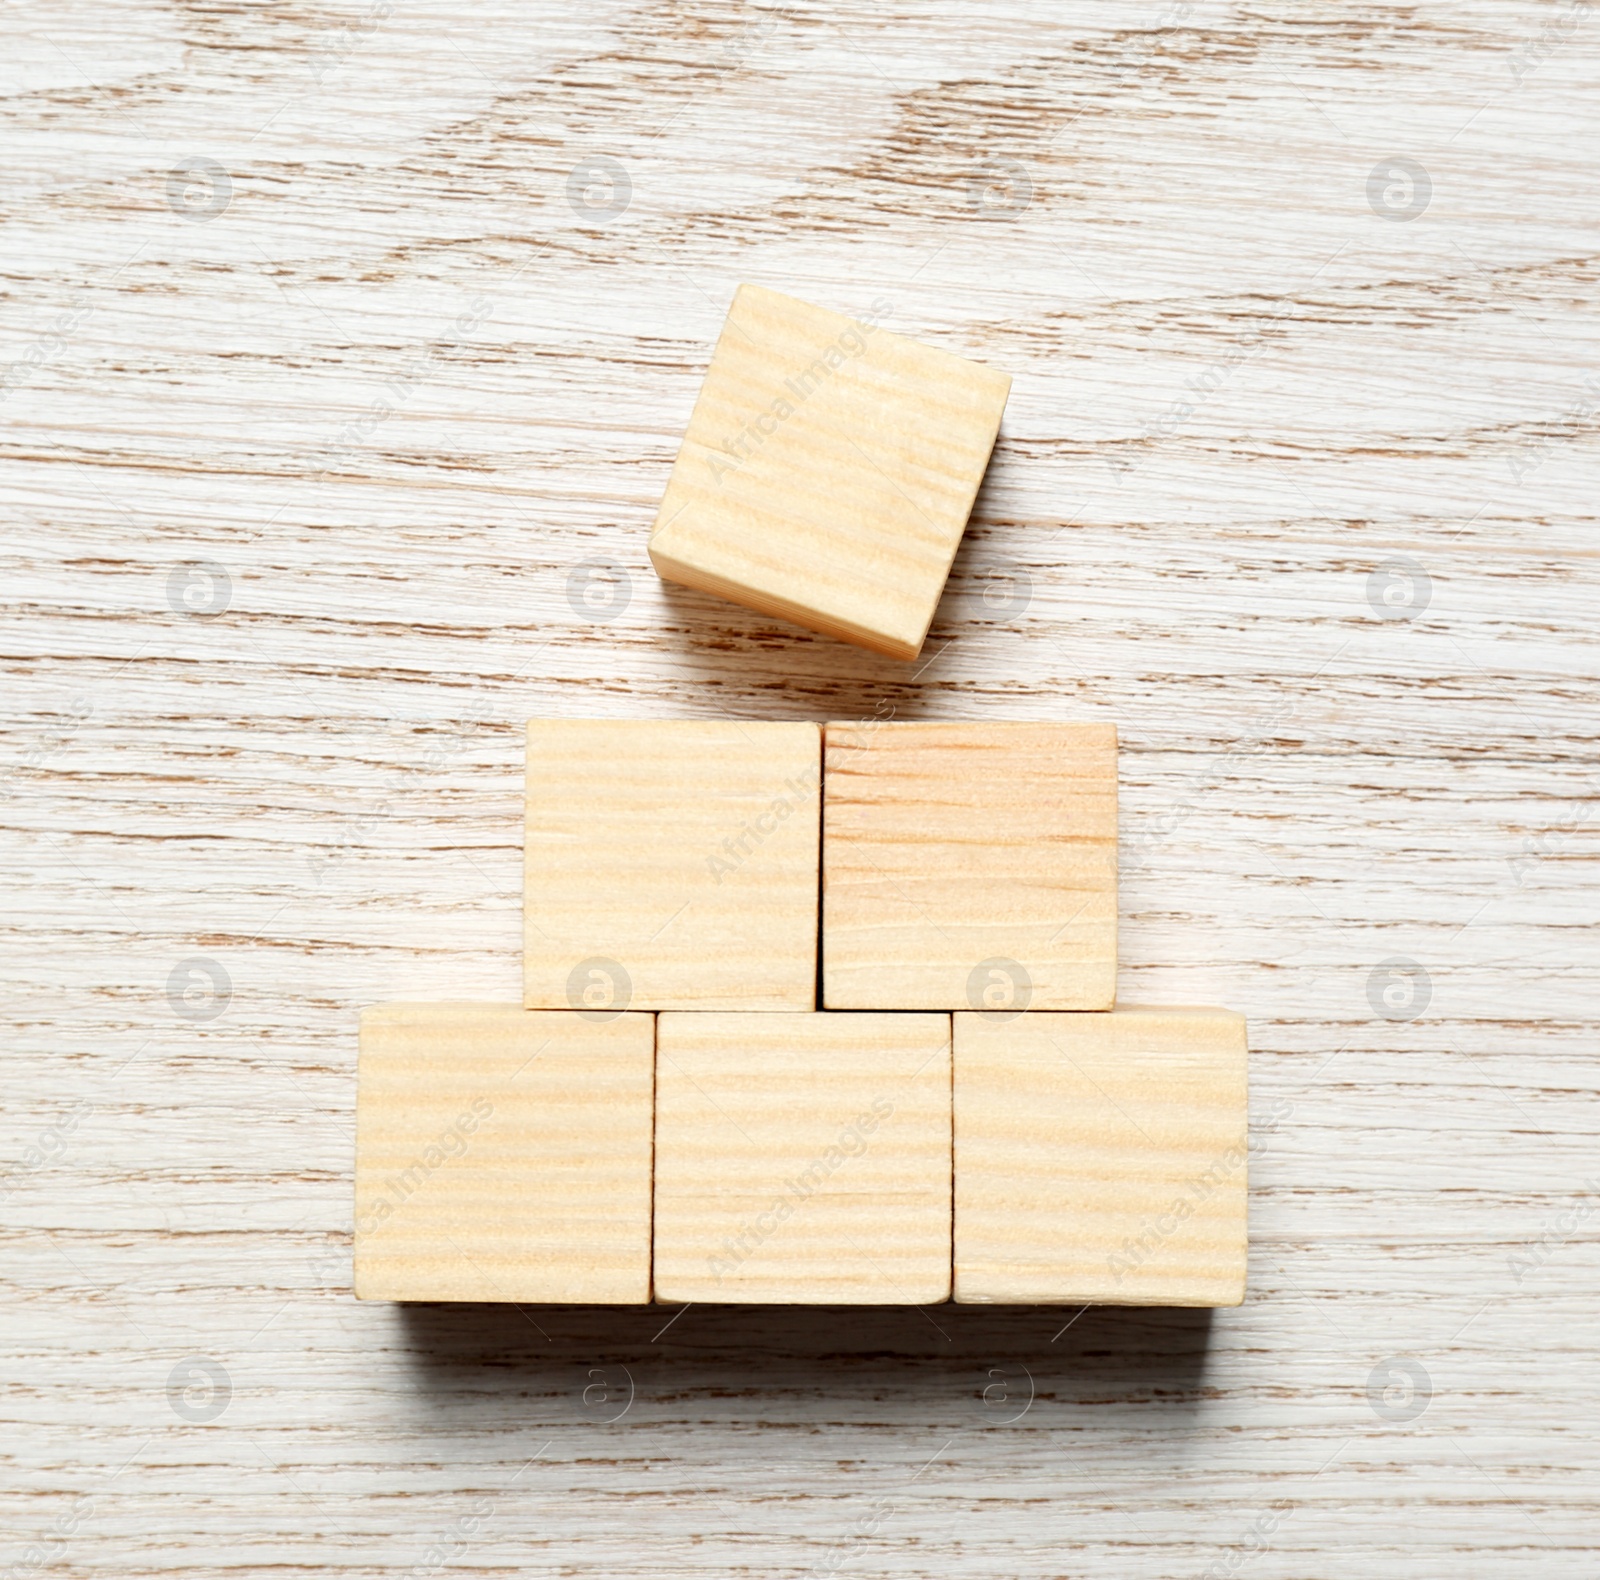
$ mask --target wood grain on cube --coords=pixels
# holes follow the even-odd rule
[[[1240,1304],[1245,1293],[1248,1124],[1246,1022],[1225,1009],[1128,1009],[1104,1013],[1026,1014],[1004,1020],[965,1012],[954,1017],[955,1300],[966,1302],[1224,1306]]]
[[[815,1005],[820,807],[820,730],[815,724],[723,721],[540,721],[528,725],[525,839],[524,1003],[531,1008],[808,1010]]]
[[[601,1020],[570,1012],[528,1012],[513,1004],[392,1004],[366,1009],[361,1020],[357,1113],[355,1289],[358,1298],[395,1300],[641,1303],[650,1299],[650,1207],[653,1095],[653,1016],[630,1013]]]
[[[655,1271],[657,1300],[795,1303],[924,1303],[949,1297],[951,1219],[950,1024],[948,1015],[718,1014],[666,1014],[659,1018],[655,1199]]]
[[[1115,727],[1096,723],[871,723],[829,723],[826,730],[823,866],[823,1003],[833,1009],[1107,1009],[1114,1003],[1117,949],[1117,783]]]
[[[656,519],[648,551],[659,574],[903,660],[915,657],[922,645],[996,439],[1010,376],[882,328],[886,299],[859,321],[763,288],[744,284],[733,300]]]

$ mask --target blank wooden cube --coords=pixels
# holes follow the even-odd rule
[[[658,1301],[917,1304],[947,1300],[950,1288],[950,1028],[948,1015],[717,1014],[663,1014],[659,1019],[655,1184],[655,1276]]]
[[[966,1012],[954,1016],[955,1298],[958,1302],[1229,1306],[1243,1301],[1246,1277],[1248,1116],[1245,1017],[1220,1009],[1184,1008],[1033,1014],[1003,1020]]]
[[[1106,1010],[1114,1002],[1117,952],[1117,784],[1115,727],[1107,724],[870,722],[826,726],[823,864],[823,1003],[830,1009]]]
[[[627,1009],[811,1009],[815,1006],[820,806],[820,730],[812,723],[542,720],[528,724],[525,847],[524,1003],[531,1008],[572,1008],[598,1015]]]
[[[890,309],[884,300],[861,322],[757,286],[742,285],[734,297],[656,519],[648,549],[659,575],[900,659],[915,658],[924,640],[994,445],[1010,384],[1009,375],[895,334],[874,322]]]
[[[654,1017],[634,1013],[598,1022],[571,1012],[530,1013],[513,1004],[387,1004],[363,1011],[358,1079],[354,1257],[356,1296],[365,1299],[446,1301],[644,1303],[649,1299]]]

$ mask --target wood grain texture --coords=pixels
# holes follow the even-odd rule
[[[528,724],[524,853],[524,1003],[530,1008],[570,1008],[590,1012],[675,1009],[806,1010],[815,1007],[820,831],[821,730],[815,724],[692,720],[537,720]]]
[[[881,297],[860,321],[758,286],[741,285],[732,300],[648,543],[651,562],[662,576],[897,658],[914,660],[922,648],[995,442],[1011,379],[1007,374],[883,329],[877,321],[893,304]]]
[[[951,1285],[951,1031],[949,1015],[673,1014],[658,1019],[654,1256],[658,1301],[918,1305],[949,1300]]]
[[[1595,1226],[1600,753],[1593,373],[1600,364],[1600,23],[1534,0],[1457,5],[818,4],[346,5],[13,0],[0,72],[9,183],[0,223],[4,1012],[0,1569],[106,1577],[520,1575],[1188,1580],[1235,1559],[1248,1580],[1590,1580],[1600,1540]],[[1138,1003],[1224,1003],[1249,1015],[1253,1106],[1249,1298],[1235,1310],[908,1309],[407,1307],[353,1301],[348,1281],[358,1009],[397,998],[518,998],[524,724],[530,717],[1095,720],[1120,728],[1120,996]],[[645,544],[727,304],[743,280],[860,315],[887,295],[885,327],[1014,374],[1004,427],[919,664],[907,667],[657,580]],[[567,183],[589,158],[614,159],[632,183],[623,212],[602,181]],[[1417,962],[1428,989],[1389,1012],[1393,957]],[[1430,177],[1426,211],[1381,171],[1398,154]]]
[[[825,731],[823,867],[823,1003],[833,1009],[1105,1010],[1114,1002],[1117,976],[1117,740],[1115,726],[1100,723],[938,723],[877,721],[829,724]]]
[[[649,1015],[623,1014],[603,1019],[568,1011],[528,1012],[516,1005],[399,1003],[371,1007],[362,1013],[356,1114],[354,1292],[359,1299],[440,1301],[642,1303],[649,1299],[654,1025]]]
[[[955,1300],[969,1302],[1218,1307],[1239,1306],[1246,1291],[1248,1146],[1247,1038],[1244,1017],[1225,1010],[1122,1008],[1102,1014],[958,1013],[954,1023]]]

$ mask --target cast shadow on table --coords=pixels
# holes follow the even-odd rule
[[[915,719],[932,707],[945,677],[950,636],[940,630],[939,617],[919,657],[907,663],[806,629],[695,589],[661,581],[658,585],[665,616],[654,629],[653,640],[674,653],[684,671],[704,688],[704,700],[735,716],[826,721],[880,717]]]
[[[397,1306],[401,1348],[409,1353],[419,1392],[443,1398],[485,1388],[557,1396],[620,1386],[619,1378],[651,1393],[716,1388],[716,1378],[734,1376],[743,1398],[803,1390],[852,1393],[876,1386],[915,1400],[937,1400],[988,1389],[1053,1386],[1076,1397],[1137,1399],[1178,1408],[1199,1398],[1211,1330],[1211,1311],[1192,1308],[933,1305],[928,1307],[707,1305],[635,1307],[417,1303]]]

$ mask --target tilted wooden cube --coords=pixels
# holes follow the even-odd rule
[[[938,723],[873,721],[826,726],[823,858],[823,1004],[830,1009],[1109,1009],[1115,998],[1117,915],[1117,775],[1115,726],[1095,723]]]
[[[761,287],[742,285],[733,300],[656,519],[648,550],[659,575],[900,659],[913,659],[921,649],[996,439],[1011,378],[991,368],[890,332],[876,322],[891,306],[883,299],[859,322]]]
[[[531,1008],[572,1008],[596,1015],[629,1009],[810,1009],[815,1005],[820,801],[820,730],[812,723],[540,720],[528,724],[525,839],[524,1003]]]
[[[651,1170],[653,1118],[653,1016],[630,1014],[599,1021],[571,1012],[528,1012],[513,1004],[383,1004],[362,1013],[358,1075],[354,1261],[357,1298],[430,1301],[641,1303],[650,1300]]]
[[[658,1301],[914,1304],[947,1300],[950,1289],[950,1036],[948,1015],[680,1014],[659,1016],[655,1176],[655,1282]]]
[[[990,1017],[966,1012],[954,1016],[954,1298],[959,1302],[1230,1306],[1244,1299],[1247,1255],[1248,1108],[1245,1017],[1219,1009],[1173,1008]]]

